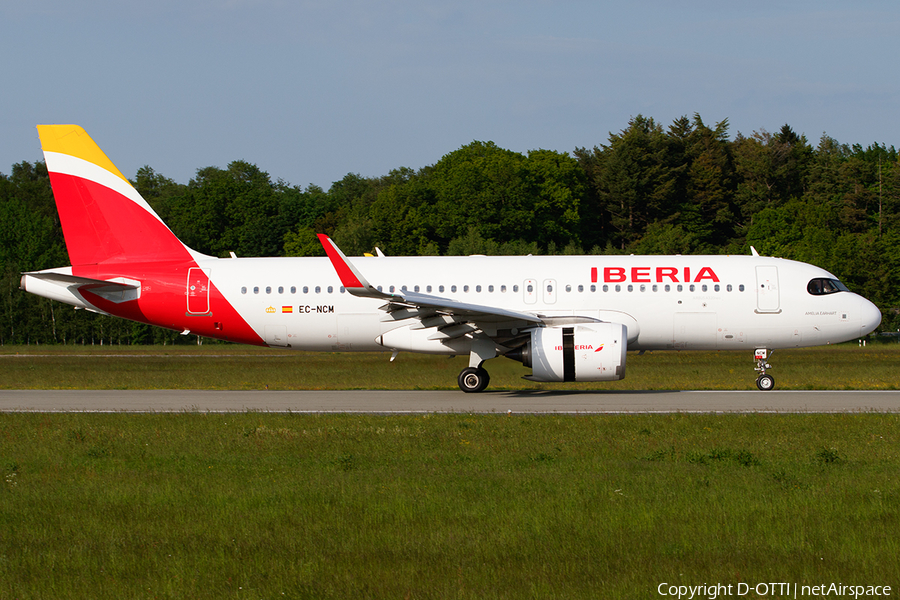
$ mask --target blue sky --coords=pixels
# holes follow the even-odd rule
[[[518,152],[541,148],[566,152],[602,144],[640,113],[667,125],[680,116],[698,113],[709,125],[728,118],[731,134],[778,130],[785,122],[815,145],[824,132],[843,143],[900,145],[898,54],[900,47],[900,6],[897,2],[767,1],[744,3],[721,1],[549,2],[396,0],[392,2],[255,0],[107,0],[23,2],[0,0],[0,49],[4,55],[0,121],[0,172],[8,174],[14,162],[41,159],[36,123],[76,123],[84,127],[128,178],[143,165],[184,184],[201,168],[243,159],[294,185],[328,187],[349,172],[378,177],[397,167],[423,168],[472,140],[488,140]]]

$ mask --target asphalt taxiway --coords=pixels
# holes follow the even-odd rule
[[[459,391],[271,391],[153,390],[0,390],[0,412],[230,412],[239,411],[318,413],[533,413],[583,414],[624,413],[824,413],[849,412],[900,412],[900,391],[544,391],[489,391],[478,394],[465,394]]]

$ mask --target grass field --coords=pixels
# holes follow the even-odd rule
[[[0,389],[242,389],[439,389],[457,389],[456,376],[468,363],[467,357],[448,358],[401,353],[394,362],[389,362],[389,353],[305,353],[229,345],[214,344],[201,346],[0,346]],[[755,389],[755,364],[751,352],[655,352],[640,355],[629,352],[625,379],[615,382],[558,384],[529,382],[521,377],[531,371],[511,360],[498,358],[485,363],[491,375],[491,389],[574,389],[635,390],[684,389]],[[900,389],[900,344],[871,345],[866,347],[847,345],[777,351],[771,358],[777,389]]]
[[[658,598],[657,586],[781,582],[814,585],[833,583],[900,586],[900,414],[524,416],[451,414],[403,416],[185,412],[180,414],[0,413],[0,598]],[[304,354],[222,345],[198,347],[0,347],[0,388],[23,388],[392,389],[452,389],[465,360],[403,355],[391,364],[385,354]],[[519,378],[528,371],[510,360],[491,360],[492,388],[599,389],[752,389],[755,375],[749,353],[667,353],[629,355],[627,379],[609,384],[534,384]],[[898,346],[846,346],[775,352],[773,372],[781,389],[899,389]]]
[[[396,416],[235,414],[0,414],[0,598],[656,598],[658,584],[685,585],[775,582],[900,585],[900,416],[884,414],[820,415],[653,415],[572,417],[477,415]]]

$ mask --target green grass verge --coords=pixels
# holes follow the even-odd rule
[[[457,389],[456,376],[468,363],[468,357],[447,358],[403,353],[392,363],[388,353],[305,353],[229,345],[141,347],[129,346],[50,346],[0,347],[0,389],[284,389]],[[628,355],[626,378],[618,382],[555,384],[533,383],[521,378],[531,370],[503,357],[485,363],[491,375],[491,389],[606,390],[717,389],[755,389],[755,372],[751,349],[744,352],[658,352]],[[770,360],[778,389],[900,389],[900,344],[865,346],[848,345],[777,351]]]
[[[543,416],[463,415],[398,416],[238,414],[0,414],[0,598],[650,598],[660,583],[678,584],[782,582],[900,585],[900,416],[887,414],[817,415],[723,415]]]

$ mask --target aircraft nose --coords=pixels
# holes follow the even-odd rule
[[[860,317],[860,335],[866,335],[875,330],[881,322],[882,315],[878,308],[871,302],[864,298],[860,297],[860,307],[859,311]]]

